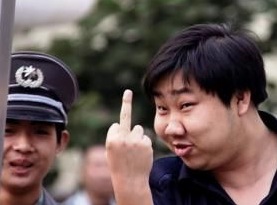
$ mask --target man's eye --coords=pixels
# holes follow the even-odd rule
[[[14,131],[10,128],[6,128],[5,131],[6,134],[11,133]]]
[[[162,111],[165,110],[166,110],[166,108],[162,106],[157,106],[157,109]]]
[[[5,128],[5,136],[9,136],[13,135],[16,131],[15,129],[9,128]]]
[[[38,129],[34,131],[36,132],[35,133],[39,135],[49,135],[49,131],[44,129]]]
[[[194,103],[185,103],[181,105],[181,109],[186,109],[196,104]]]
[[[158,106],[156,107],[157,113],[162,114],[166,114],[167,110],[167,108],[163,106]]]

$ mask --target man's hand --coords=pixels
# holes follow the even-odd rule
[[[144,134],[144,130],[142,126],[136,125],[131,129],[132,94],[132,90],[125,90],[122,101],[122,105],[120,115],[120,122],[112,124],[108,131],[106,140],[107,156],[108,162],[111,172],[112,180],[118,205],[145,204],[152,204],[152,201],[148,183],[150,171],[153,163],[153,152],[151,140]],[[144,198],[147,203],[144,203]]]

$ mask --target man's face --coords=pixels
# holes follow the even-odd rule
[[[112,196],[113,194],[113,190],[110,173],[107,162],[105,149],[106,148],[98,146],[100,147],[94,147],[88,150],[85,157],[84,164],[83,177],[83,181],[87,191],[91,194],[100,197],[105,198],[109,200]]]
[[[40,187],[44,177],[47,173],[51,166],[57,153],[59,152],[62,145],[57,144],[57,136],[55,125],[56,124],[39,122],[16,120],[8,120],[6,124],[4,143],[3,163],[1,179],[2,187],[11,188],[15,191],[27,191],[33,188]]]
[[[239,137],[240,123],[239,115],[237,113],[237,102],[234,96],[231,100],[230,107],[225,106],[216,95],[209,94],[200,89],[199,85],[192,78],[189,84],[184,82],[181,72],[173,76],[167,76],[161,79],[157,84],[154,90],[154,98],[156,109],[154,127],[157,134],[166,144],[170,149],[173,152],[183,160],[185,164],[194,169],[209,170],[218,168],[222,168],[235,158],[239,156],[239,150],[242,150],[242,139]]]

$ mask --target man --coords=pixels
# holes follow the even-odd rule
[[[131,110],[132,92],[128,90],[124,92],[121,114],[119,123],[114,123],[109,129],[106,142],[108,161],[111,171],[115,194],[118,205],[148,205],[152,204],[161,205],[194,205],[198,204],[227,205],[255,205],[260,204],[267,205],[277,204],[277,180],[276,176],[277,160],[277,121],[272,115],[258,110],[258,105],[267,98],[265,72],[261,54],[254,41],[247,33],[236,31],[226,25],[208,24],[202,24],[189,27],[167,41],[153,58],[147,71],[143,82],[143,86],[146,93],[154,103],[156,110],[154,125],[156,133],[176,156],[159,159],[152,164],[152,151],[150,139],[145,136],[142,127],[138,125],[131,129]],[[150,180],[148,185],[149,173]]]
[[[57,154],[65,148],[69,138],[69,134],[66,129],[67,119],[67,114],[78,95],[78,85],[75,77],[64,63],[52,56],[40,53],[32,52],[18,52],[11,55],[11,70],[10,75],[6,125],[4,141],[3,161],[0,191],[0,204],[11,205],[52,205],[56,204],[54,201],[43,188],[43,179],[51,167]]]
[[[82,189],[74,194],[65,201],[64,205],[111,205],[115,204],[114,202],[113,189],[111,181],[110,172],[107,163],[106,154],[106,150],[104,145],[92,145],[85,150],[82,164],[81,175],[81,181]]]

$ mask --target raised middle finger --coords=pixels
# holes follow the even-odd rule
[[[120,114],[120,129],[122,133],[127,135],[130,132],[131,128],[131,122],[132,104],[132,96],[133,94],[131,90],[125,90],[122,99],[122,104]]]

